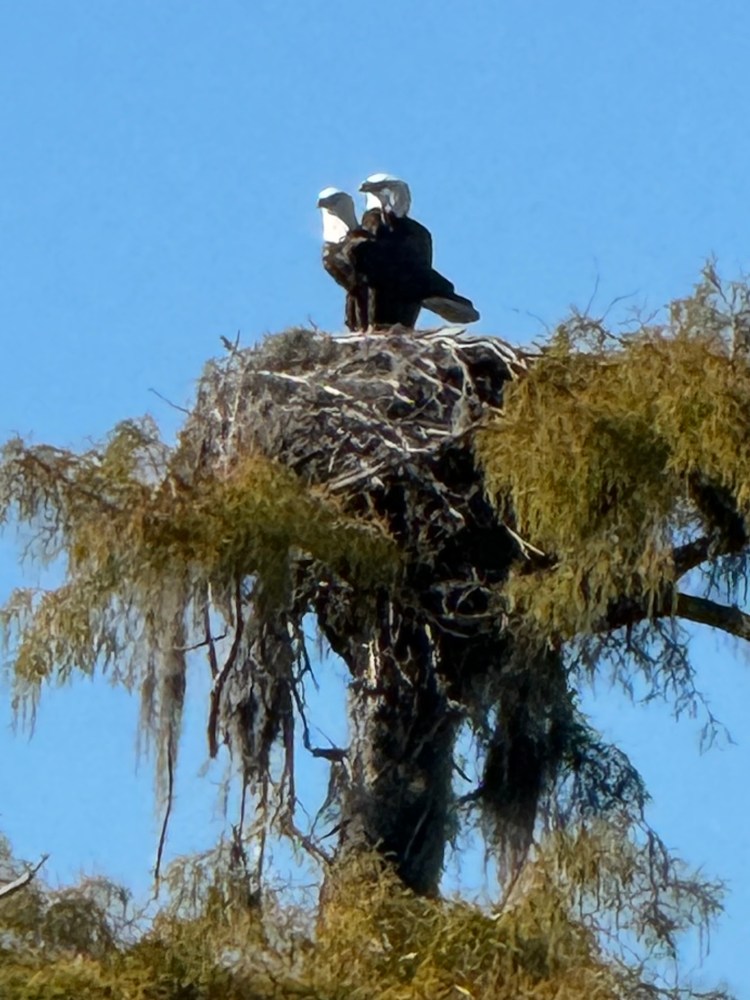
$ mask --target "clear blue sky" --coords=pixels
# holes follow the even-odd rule
[[[594,311],[622,294],[647,311],[689,291],[707,254],[716,253],[722,272],[734,277],[749,262],[750,142],[748,138],[750,5],[738,0],[653,2],[520,0],[329,2],[153,0],[28,0],[0,5],[0,317],[3,351],[0,373],[0,439],[18,431],[37,440],[79,448],[124,418],[150,411],[172,435],[180,417],[148,390],[188,404],[203,362],[240,330],[242,342],[310,320],[329,330],[341,328],[342,296],[320,267],[316,193],[327,184],[352,189],[372,171],[388,170],[411,182],[414,214],[434,231],[437,264],[483,312],[477,328],[523,344],[563,317],[572,302],[584,307],[599,281]],[[156,837],[148,763],[135,773],[136,700],[101,683],[84,682],[44,696],[33,740],[0,730],[0,826],[26,858],[50,850],[52,878],[69,878],[81,869],[106,872],[145,887]],[[673,723],[660,707],[630,712],[603,683],[591,703],[600,725],[634,755],[656,797],[652,817],[670,846],[732,884],[728,908],[700,977],[706,984],[724,975],[738,994],[750,997],[745,941],[750,927],[750,841],[747,798],[749,677],[745,654],[704,634],[695,639],[701,682],[739,745],[698,757],[696,722]],[[172,850],[210,844],[217,775],[197,776],[204,758],[204,703],[198,686],[191,699]],[[0,592],[23,580],[14,547],[1,547]]]

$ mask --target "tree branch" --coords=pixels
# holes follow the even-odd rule
[[[706,598],[676,592],[666,593],[662,599],[651,602],[644,599],[629,598],[613,604],[597,632],[612,631],[618,628],[635,625],[649,618],[655,619],[673,616],[713,627],[746,640],[750,641],[750,616],[737,608],[719,604]]]
[[[701,536],[673,549],[672,555],[675,574],[675,578],[679,579],[691,570],[697,567],[710,558],[732,554],[738,551],[732,546],[723,544],[708,536]],[[537,572],[541,570],[554,570],[558,567],[557,557],[544,553],[523,539],[504,522],[506,529],[517,542],[528,563],[520,568],[520,572]]]
[[[737,608],[718,604],[708,599],[681,593],[677,593],[675,613],[679,617],[702,624],[717,628],[743,639],[750,640],[750,616]]]
[[[50,854],[44,854],[36,865],[27,869],[25,873],[14,880],[0,887],[0,898],[6,898],[23,888],[31,882],[38,871],[48,858]]]
[[[703,536],[673,549],[673,560],[676,578],[679,579],[686,573],[708,559],[711,552],[711,539],[707,536]],[[717,552],[717,555],[727,553]]]
[[[166,806],[161,828],[154,871],[155,899],[158,895],[163,854],[166,842],[166,838],[174,797],[174,752],[173,735],[171,731],[168,738],[167,759],[168,782]]]
[[[214,675],[213,685],[210,695],[209,720],[207,729],[210,759],[215,759],[218,753],[218,737],[217,732],[220,706],[223,689],[236,662],[244,632],[244,621],[242,611],[242,594],[241,581],[237,580],[235,588],[235,635],[228,656],[219,673]],[[210,661],[212,666],[212,675],[216,665],[215,661]],[[209,644],[209,657],[213,647]]]

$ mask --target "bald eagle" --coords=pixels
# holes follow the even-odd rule
[[[398,263],[388,239],[378,239],[376,233],[379,223],[366,215],[367,228],[358,224],[353,200],[349,194],[332,187],[321,190],[318,201],[323,223],[323,249],[322,256],[324,268],[346,292],[345,323],[348,329],[355,331],[398,324],[413,328],[421,303],[405,297],[404,283],[397,278]]]
[[[368,197],[362,222],[358,223],[353,200],[349,194],[334,187],[325,188],[317,198],[323,221],[323,262],[325,270],[346,290],[345,324],[352,331],[401,325],[414,329],[422,305],[451,322],[466,323],[476,321],[480,317],[469,300],[456,294],[453,284],[432,268],[432,236],[426,228],[408,216],[411,200],[408,184],[389,175],[377,174],[367,179],[360,188]]]
[[[365,330],[371,325],[368,310],[369,289],[364,274],[356,259],[356,247],[371,239],[370,234],[359,228],[353,199],[349,194],[333,187],[329,187],[320,192],[317,203],[322,215],[323,229],[323,247],[322,256],[324,268],[347,293],[345,307],[345,324],[350,331]]]
[[[373,325],[387,325],[398,322],[413,328],[422,305],[450,322],[467,323],[479,320],[479,314],[469,299],[457,294],[452,283],[432,267],[433,248],[430,231],[408,215],[411,205],[410,189],[407,183],[388,174],[376,174],[369,177],[360,187],[367,200],[361,227],[373,235],[376,247],[369,245],[360,252],[360,257],[367,257],[368,284],[375,290],[375,302],[369,307],[377,318]]]

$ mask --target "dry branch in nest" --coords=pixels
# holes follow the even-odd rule
[[[507,570],[508,555],[516,553],[520,541],[496,524],[494,512],[484,500],[481,481],[471,457],[471,433],[489,412],[501,407],[503,384],[527,370],[527,357],[497,338],[469,336],[459,329],[417,333],[395,329],[389,335],[359,333],[335,338],[300,329],[267,339],[260,348],[232,352],[226,361],[211,364],[203,378],[194,412],[182,437],[182,452],[191,454],[192,476],[212,476],[231,468],[246,455],[260,453],[279,462],[346,513],[383,525],[397,542],[405,569],[401,587],[437,628],[460,635],[497,627],[495,617],[489,610],[489,589]],[[317,580],[324,567],[307,567],[307,554],[301,554],[292,576],[295,587],[285,610],[332,610],[331,590],[346,588],[342,580]],[[487,528],[495,551],[469,551],[464,548],[478,524]],[[506,558],[497,558],[499,545]]]
[[[344,497],[353,510],[361,507],[354,498],[378,493],[393,478],[431,486],[438,496],[444,492],[433,472],[436,457],[454,444],[464,448],[466,436],[489,411],[501,407],[503,383],[527,371],[528,357],[497,338],[470,336],[459,330],[417,332],[395,329],[388,334],[357,333],[335,337],[300,329],[268,338],[261,347],[232,352],[224,362],[212,362],[204,375],[193,415],[182,439],[200,447],[201,465],[214,470],[231,464],[244,454],[259,451],[276,459],[312,484],[324,485],[329,492]],[[449,503],[448,529],[452,531],[458,514]]]
[[[203,378],[195,411],[182,437],[183,449],[199,457],[192,475],[214,475],[230,468],[245,455],[261,453],[283,464],[346,513],[383,525],[398,544],[415,599],[440,627],[460,634],[480,628],[488,601],[483,576],[471,563],[471,552],[457,565],[457,541],[479,518],[494,519],[482,496],[482,484],[471,459],[470,434],[488,412],[500,407],[503,383],[526,370],[527,358],[498,339],[467,336],[461,331],[443,330],[417,334],[396,329],[389,335],[353,334],[336,338],[300,329],[268,339],[262,347],[232,353],[226,361],[212,364]],[[311,609],[342,581],[310,581],[322,567],[300,575],[306,557],[302,555],[294,577],[298,592],[290,607],[303,598]],[[504,546],[511,550],[518,543],[504,535]],[[418,582],[417,566],[423,571],[424,582]]]

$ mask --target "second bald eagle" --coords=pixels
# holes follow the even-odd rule
[[[413,329],[422,306],[455,323],[470,323],[480,318],[470,300],[457,294],[452,283],[432,267],[432,237],[426,228],[408,216],[411,202],[409,187],[405,182],[385,174],[377,174],[368,178],[359,189],[368,197],[361,225],[357,224],[353,201],[349,195],[330,187],[321,192],[318,203],[323,215],[324,243],[323,257],[324,267],[347,291],[346,324],[351,331],[400,324]]]

